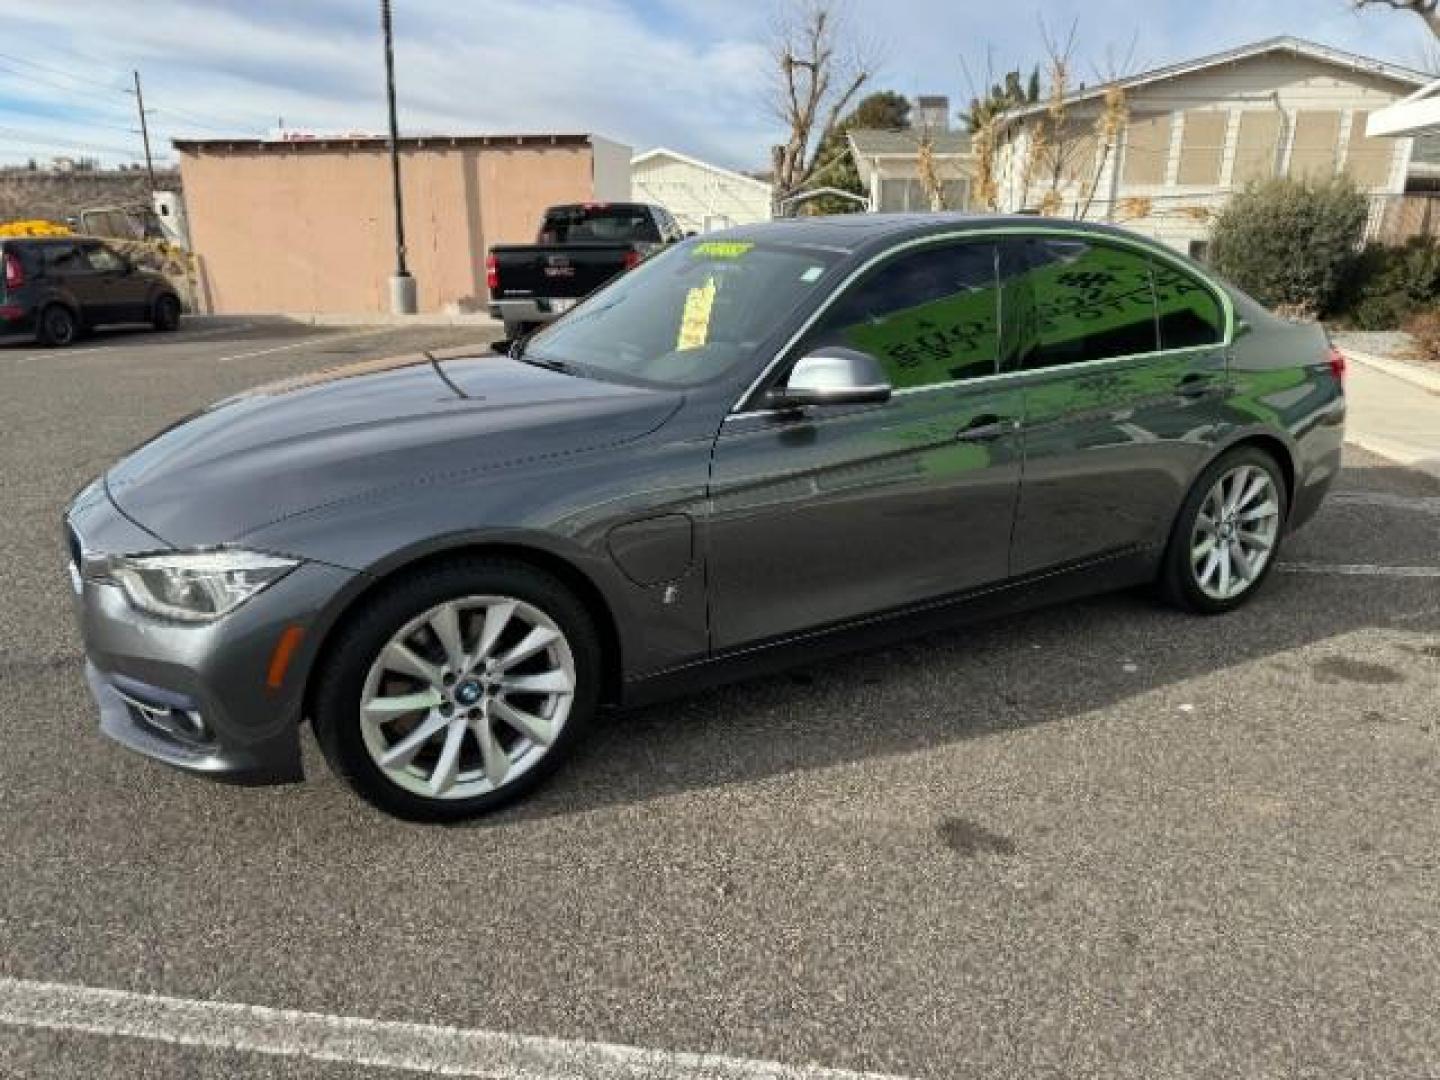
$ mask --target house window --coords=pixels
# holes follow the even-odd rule
[[[1232,181],[1233,186],[1242,186],[1252,181],[1268,179],[1275,175],[1282,129],[1282,115],[1277,111],[1268,109],[1261,111],[1246,111],[1241,113]]]
[[[1129,186],[1159,186],[1165,182],[1171,137],[1172,118],[1170,114],[1132,118],[1128,127],[1123,174],[1123,183]]]
[[[1180,185],[1213,187],[1219,183],[1229,113],[1210,110],[1193,110],[1185,113],[1177,181]]]
[[[968,208],[968,195],[969,185],[968,180],[962,178],[943,182],[943,195],[945,210],[963,210]]]
[[[881,179],[880,202],[880,211],[885,212],[900,212],[927,208],[918,179],[903,178],[885,178]]]
[[[1348,150],[1344,168],[1361,188],[1380,188],[1388,184],[1394,153],[1394,140],[1386,138],[1368,136],[1365,131],[1370,113],[1356,110],[1352,115]]]
[[[1288,173],[1292,178],[1328,178],[1334,174],[1340,127],[1340,112],[1332,110],[1304,110],[1296,113],[1294,135]]]

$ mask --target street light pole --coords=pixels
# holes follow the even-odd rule
[[[398,140],[398,127],[394,71],[393,42],[391,0],[381,0],[381,17],[384,46],[389,129],[388,150],[390,159],[395,229],[396,263],[395,275],[390,279],[391,308],[394,314],[414,314],[417,309],[417,295],[416,284],[407,267],[401,176]]]

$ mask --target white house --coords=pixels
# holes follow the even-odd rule
[[[655,203],[667,208],[687,231],[704,232],[769,220],[771,216],[771,185],[740,173],[711,164],[662,146],[633,157],[631,164],[632,197],[639,201]]]
[[[869,129],[852,129],[847,134],[850,151],[869,196],[869,209],[873,212],[910,211],[938,209],[961,210],[969,209],[973,164],[969,136],[943,128],[933,116],[925,127],[893,130]],[[921,181],[919,161],[922,144],[928,142],[939,187],[940,206],[934,206]]]
[[[1412,139],[1381,136],[1366,129],[1370,116],[1424,87],[1431,80],[1409,69],[1292,37],[1274,38],[1077,91],[1066,98],[1067,125],[1058,135],[1046,119],[1046,103],[1011,111],[1002,121],[996,162],[1002,210],[1040,209],[1070,217],[1115,221],[1197,254],[1203,252],[1213,213],[1248,182],[1275,176],[1328,176],[1345,172],[1372,195],[1371,235],[1378,235],[1392,201],[1405,191]],[[1129,117],[1112,149],[1107,152],[1095,131],[1108,93],[1122,91]],[[1040,132],[1042,151],[1033,150]]]

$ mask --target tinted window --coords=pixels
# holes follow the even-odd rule
[[[1002,269],[1006,323],[1003,347],[1007,367],[1028,369],[1051,367],[1157,351],[1158,345],[1156,309],[1149,261],[1142,255],[1102,243],[1066,238],[1033,237],[1007,244]]]
[[[553,208],[546,212],[539,239],[541,244],[561,244],[585,241],[660,241],[660,235],[649,209],[643,206],[594,204],[590,205]]]
[[[1224,315],[1218,298],[1211,289],[1189,274],[1168,264],[1156,261],[1152,266],[1159,315],[1161,346],[1164,350],[1220,343],[1224,338]]]
[[[78,248],[72,244],[53,244],[44,246],[44,260],[46,272],[62,275],[88,269],[87,265],[83,263]]]
[[[860,282],[836,302],[807,337],[802,353],[837,343],[875,355],[896,389],[931,385],[995,373],[997,360],[998,298],[995,245],[991,243],[963,243],[929,248],[893,259]]]

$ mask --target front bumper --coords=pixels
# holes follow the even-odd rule
[[[306,677],[319,646],[317,624],[326,608],[355,576],[353,571],[307,562],[221,619],[209,624],[183,624],[157,619],[133,609],[118,585],[81,578],[71,565],[76,607],[87,659],[87,679],[99,708],[101,732],[128,748],[181,769],[233,782],[255,784],[291,782],[302,779],[299,734]],[[106,497],[82,499],[72,509],[69,525],[82,544],[105,537],[105,551],[148,552],[164,545],[122,517]],[[271,685],[271,662],[282,635],[293,626],[301,629],[300,643],[277,685]]]

